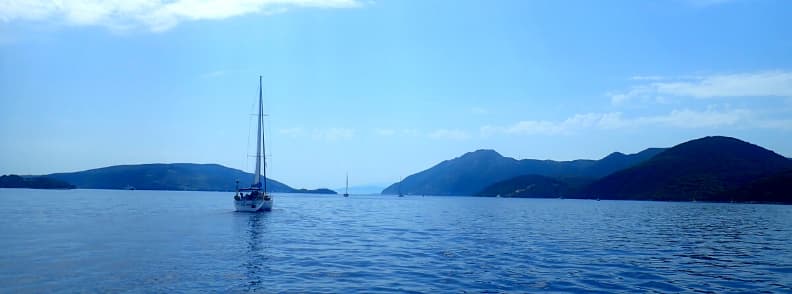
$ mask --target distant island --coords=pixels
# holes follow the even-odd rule
[[[602,159],[562,161],[527,159],[519,160],[503,156],[493,150],[477,150],[453,159],[443,161],[430,168],[412,175],[382,190],[381,194],[396,194],[400,191],[407,195],[470,195],[488,197],[560,198],[626,200],[746,202],[779,203],[792,204],[792,160],[756,145],[732,137],[712,136],[688,141],[669,148],[650,148],[634,154],[612,153]],[[0,177],[0,188],[70,189],[74,188],[203,191],[236,191],[238,179],[240,187],[245,187],[254,175],[216,164],[175,163],[171,164],[154,164],[120,165],[69,173],[57,173],[40,176],[7,175]],[[269,191],[287,193],[338,194],[330,189],[297,189],[271,179],[265,179]]]
[[[174,164],[154,164],[120,165],[75,172],[63,173],[57,173],[31,178],[36,179],[44,178],[59,183],[67,183],[71,188],[90,189],[112,189],[125,190],[129,189],[144,190],[210,191],[235,191],[237,179],[240,187],[248,186],[253,174],[215,164],[172,163]],[[327,189],[296,189],[277,181],[270,179],[265,179],[269,191],[279,193],[338,194],[334,191]]]
[[[317,189],[296,189],[288,193],[296,193],[315,194],[338,194],[336,191],[325,188],[321,188]]]
[[[489,186],[502,181],[513,181],[518,177],[529,175],[541,176],[576,185],[580,183],[588,183],[617,171],[633,166],[666,150],[662,148],[650,148],[634,154],[626,154],[615,152],[599,160],[582,159],[569,161],[563,161],[528,159],[519,160],[501,155],[493,150],[479,150],[467,153],[454,159],[444,161],[428,169],[405,178],[401,183],[402,193],[411,194],[440,195],[477,195],[484,191],[488,191],[496,195],[502,191],[488,189]],[[396,194],[398,189],[398,182],[383,190],[381,194]]]
[[[792,160],[756,145],[731,137],[711,136],[685,142],[670,148],[650,148],[635,154],[613,153],[599,160],[556,161],[527,159],[519,160],[502,156],[493,150],[478,150],[453,159],[444,161],[428,169],[409,176],[400,183],[395,183],[384,190],[381,194],[396,194],[396,188],[407,194],[446,195],[466,195],[512,197],[600,199],[627,200],[690,201],[792,203]]]
[[[792,203],[792,189],[780,190],[776,192],[786,192],[770,197],[764,197],[763,185],[753,185],[759,180],[780,175],[792,170],[792,161],[767,149],[731,137],[707,137],[679,144],[634,167],[619,171],[598,180],[584,189],[585,194],[598,196],[604,199],[622,199],[676,201],[722,201],[775,202]],[[736,192],[750,187],[755,188],[743,190],[742,195],[735,195]],[[792,188],[792,182],[788,182],[787,188]]]
[[[467,153],[457,158],[441,162],[433,167],[405,178],[401,184],[402,193],[411,194],[440,195],[475,195],[484,190],[490,185],[524,175],[538,175],[557,179],[572,178],[576,181],[591,181],[644,161],[666,150],[661,148],[650,148],[635,154],[627,155],[615,152],[599,160],[584,160],[562,161],[527,159],[519,160],[503,156],[493,150],[479,150]],[[398,194],[398,182],[383,190],[382,194]]]
[[[75,186],[66,182],[46,177],[34,176],[25,177],[17,175],[2,175],[0,178],[0,188],[21,188],[44,189],[72,189],[76,188]]]

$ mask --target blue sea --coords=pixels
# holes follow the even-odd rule
[[[274,211],[262,213],[233,213],[232,193],[206,192],[0,189],[0,291],[5,292],[294,292],[341,293],[360,292],[489,293],[550,292],[623,293],[646,292],[769,292],[792,293],[792,206],[710,203],[686,203],[457,197],[340,196],[276,194]]]

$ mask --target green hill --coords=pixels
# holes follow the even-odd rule
[[[173,163],[175,164],[155,164],[121,165],[68,173],[58,173],[47,175],[47,177],[71,183],[78,188],[93,189],[125,189],[132,188],[144,190],[177,190],[200,191],[235,191],[235,181],[239,180],[240,187],[248,187],[252,181],[253,174],[215,164]],[[328,190],[298,190],[275,180],[267,179],[268,190],[274,192],[299,193],[326,193],[335,192]]]
[[[614,153],[599,160],[585,160],[563,161],[525,159],[519,160],[502,156],[494,150],[480,150],[468,153],[456,158],[444,161],[428,169],[409,176],[402,181],[400,189],[396,182],[384,190],[381,194],[396,194],[399,189],[406,194],[451,195],[473,195],[483,190],[492,184],[525,175],[537,175],[554,178],[598,178],[636,164],[650,158],[664,149],[652,148],[635,154],[627,155],[620,153]]]
[[[536,198],[548,198],[567,197],[577,195],[579,190],[593,180],[580,178],[569,178],[559,179],[536,175],[524,175],[513,178],[492,184],[474,195],[479,196],[492,196],[513,197]]]
[[[791,203],[792,203],[792,169],[779,173],[764,177],[735,189],[719,194],[715,199],[722,201],[749,202]]]
[[[66,182],[48,177],[25,177],[17,175],[4,175],[0,177],[0,188],[22,188],[45,189],[73,189],[75,186]]]
[[[585,191],[592,197],[597,196],[603,199],[627,199],[683,201],[694,200],[728,201],[723,196],[726,192],[760,179],[792,168],[792,161],[764,148],[734,138],[715,136],[689,141],[673,147],[636,166],[614,173],[591,184]]]

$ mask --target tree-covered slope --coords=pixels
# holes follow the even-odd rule
[[[750,202],[790,203],[792,203],[792,169],[764,177],[732,190],[728,191],[716,196],[715,199],[721,201]]]
[[[382,194],[397,194],[399,189],[405,194],[456,195],[474,195],[492,184],[525,175],[537,175],[556,178],[599,178],[643,161],[663,150],[658,148],[651,148],[635,154],[626,155],[621,153],[614,153],[600,160],[584,160],[562,161],[528,159],[518,160],[509,157],[505,157],[492,150],[479,150],[467,153],[454,159],[444,161],[428,169],[409,176],[402,181],[400,186],[396,182],[384,190]]]
[[[252,181],[253,175],[242,171],[215,164],[174,163],[176,164],[155,164],[121,165],[68,173],[57,173],[46,176],[74,184],[77,188],[98,189],[121,189],[132,188],[146,190],[189,190],[212,191],[231,191],[235,189],[235,181],[239,180],[240,187],[248,187]],[[267,179],[268,190],[274,192],[282,192],[299,193],[312,192],[329,193],[330,191],[297,190],[275,180]]]
[[[761,178],[792,168],[792,161],[769,150],[734,138],[716,136],[692,140],[673,147],[636,166],[614,173],[595,182],[586,189],[587,193],[605,199],[687,200],[695,199],[708,200],[724,200],[719,195]]]
[[[495,183],[485,188],[476,194],[476,196],[490,196],[513,197],[540,198],[548,198],[565,197],[577,195],[581,188],[592,180],[580,178],[566,178],[560,179],[537,175],[523,175],[517,177]]]
[[[52,178],[35,176],[31,177],[25,177],[17,175],[4,175],[0,177],[0,188],[22,188],[45,189],[73,189],[75,186],[66,182]]]

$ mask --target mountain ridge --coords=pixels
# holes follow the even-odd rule
[[[198,191],[234,191],[236,187],[236,180],[240,181],[239,187],[248,187],[246,179],[252,179],[254,174],[245,172],[218,164],[178,163],[151,163],[149,164],[130,164],[110,166],[74,172],[56,173],[45,175],[47,177],[67,182],[74,185],[78,188],[91,189],[127,189],[131,188],[143,190],[175,190]],[[332,190],[322,189],[312,190],[296,189],[280,182],[267,178],[268,191],[288,193],[328,193]]]
[[[724,201],[720,195],[748,183],[792,168],[792,161],[760,146],[734,138],[721,136],[709,136],[681,143],[636,166],[619,171],[594,182],[584,191],[588,194],[597,195],[604,199],[642,199],[684,201],[693,199],[700,200]]]
[[[588,199],[689,201],[719,201],[792,203],[792,160],[760,146],[731,137],[719,136],[708,136],[680,143],[670,148],[649,148],[634,154],[614,152],[598,160],[585,160],[561,161],[526,159],[520,160],[501,156],[493,150],[477,150],[439,163],[427,169],[412,175],[384,190],[381,194],[392,194],[397,186],[406,194],[463,195],[515,197],[556,197]]]
[[[20,188],[43,189],[73,189],[76,187],[69,183],[55,179],[41,176],[23,176],[11,174],[9,175],[0,175],[0,188]]]
[[[627,155],[618,155],[613,153],[599,160],[582,159],[567,161],[528,159],[519,160],[509,157],[505,157],[490,149],[481,149],[466,153],[458,157],[443,161],[427,169],[409,176],[402,180],[400,189],[407,194],[450,195],[472,195],[483,190],[487,186],[497,182],[507,180],[518,176],[532,174],[553,177],[599,178],[648,158],[662,151],[662,148],[649,148],[640,152]],[[395,183],[383,190],[381,194],[397,194],[399,187],[399,183]]]

